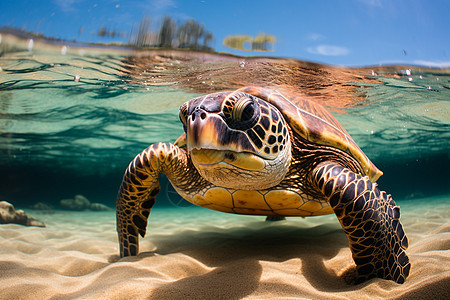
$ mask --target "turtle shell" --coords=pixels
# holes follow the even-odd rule
[[[348,133],[342,126],[324,107],[317,103],[296,97],[286,97],[277,91],[258,87],[243,87],[240,91],[253,95],[270,103],[279,109],[286,121],[296,133],[307,140],[322,145],[331,146],[346,152],[359,162],[368,178],[374,182],[383,174],[369,159],[353,140]]]

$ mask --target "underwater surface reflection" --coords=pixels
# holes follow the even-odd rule
[[[396,66],[356,68],[335,67],[291,59],[237,57],[228,55],[178,50],[132,50],[123,48],[69,47],[36,41],[31,52],[27,48],[27,41],[4,33],[2,44],[0,94],[1,165],[3,178],[2,182],[3,199],[14,199],[19,206],[34,202],[27,195],[32,192],[39,198],[50,190],[52,195],[45,195],[52,203],[70,191],[100,198],[101,202],[113,206],[117,189],[123,171],[134,156],[149,145],[159,141],[174,142],[183,130],[178,118],[178,108],[183,102],[200,95],[252,85],[271,87],[319,102],[327,107],[369,157],[385,174],[379,181],[398,198],[411,198],[448,192],[446,168],[450,167],[449,152],[450,148],[449,83],[450,73],[446,70]],[[13,43],[15,48],[8,48]]]

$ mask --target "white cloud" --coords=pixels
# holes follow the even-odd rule
[[[172,7],[177,7],[175,1],[171,0],[149,0],[145,1],[139,0],[138,1],[134,1],[133,4],[136,8],[137,7],[145,12],[160,12]]]
[[[414,64],[428,67],[439,68],[450,68],[450,61],[439,62],[433,61],[416,60],[412,62],[414,63]]]
[[[154,6],[156,10],[162,10],[171,7],[176,7],[176,3],[172,0],[155,0],[157,1],[153,1],[152,3]]]
[[[350,53],[349,49],[345,48],[345,47],[329,45],[318,45],[318,46],[306,48],[309,53],[322,55],[325,56],[342,56],[346,55]]]
[[[310,40],[315,41],[324,39],[325,37],[324,35],[317,33],[311,33],[306,37]]]
[[[54,0],[53,2],[64,12],[72,12],[76,10],[76,9],[73,4],[80,1],[74,0]]]
[[[358,1],[369,6],[374,7],[378,7],[382,8],[383,7],[381,2],[383,1],[380,0],[360,0]]]

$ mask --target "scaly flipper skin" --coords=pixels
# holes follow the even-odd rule
[[[404,251],[408,246],[408,240],[399,221],[400,211],[391,196],[382,191],[366,177],[361,176],[334,163],[326,163],[318,166],[313,173],[313,180],[328,199],[348,238],[353,258],[357,266],[358,278],[358,283],[374,277],[390,279],[398,283],[403,283],[409,274],[410,268],[409,259]]]
[[[117,216],[117,228],[119,239],[121,257],[138,255],[139,249],[138,233],[144,238],[146,232],[147,220],[151,209],[154,204],[156,196],[160,190],[160,185],[158,179],[159,173],[164,173],[174,185],[182,188],[188,190],[191,185],[200,186],[204,180],[193,169],[193,167],[186,158],[187,155],[185,150],[169,143],[160,143],[152,145],[135,157],[126,170],[118,195],[116,206]]]

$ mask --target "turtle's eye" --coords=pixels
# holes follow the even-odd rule
[[[181,122],[182,122],[184,126],[187,126],[187,115],[188,107],[187,103],[184,103],[180,108],[179,114],[179,118]]]
[[[244,122],[250,120],[253,116],[255,112],[255,104],[253,100],[247,97],[243,97],[236,102],[233,108],[231,118],[232,116],[233,121],[238,122]]]

